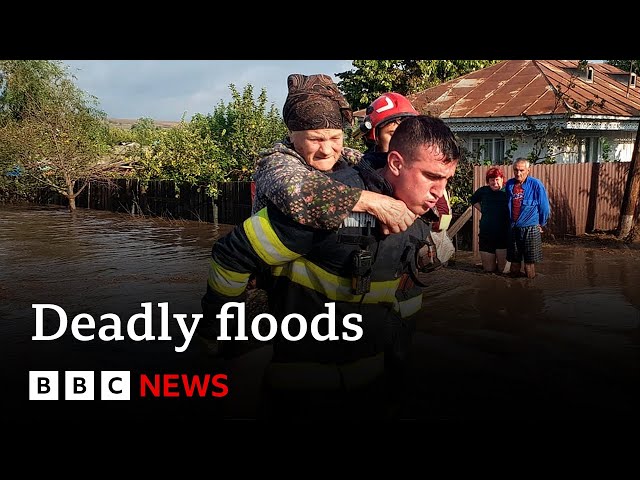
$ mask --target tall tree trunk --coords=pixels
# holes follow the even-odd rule
[[[633,154],[631,160],[626,186],[621,209],[620,220],[620,229],[618,238],[625,239],[629,236],[634,225],[634,214],[640,199],[640,122],[636,136]]]
[[[74,191],[74,182],[70,182],[72,183],[67,183],[67,189],[68,207],[70,212],[74,212],[76,209],[76,194]]]

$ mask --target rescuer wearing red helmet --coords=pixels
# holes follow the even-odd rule
[[[371,103],[367,108],[365,112],[366,116],[360,126],[361,133],[365,135],[366,142],[370,151],[377,151],[384,152],[388,151],[389,142],[399,123],[406,117],[418,115],[418,113],[409,100],[401,94],[394,92],[389,92],[380,96]]]
[[[364,134],[368,148],[367,152],[388,152],[390,140],[401,121],[408,117],[419,115],[417,111],[406,97],[396,92],[389,92],[381,95],[372,102],[365,110],[366,115],[360,126],[360,135]],[[433,207],[431,216],[434,241],[438,242],[439,256],[444,264],[456,250],[446,232],[452,218],[452,211],[448,194],[445,189],[444,195],[438,199],[435,207]]]

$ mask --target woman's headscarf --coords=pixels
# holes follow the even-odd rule
[[[342,129],[352,124],[353,118],[353,113],[349,104],[328,75],[320,74],[315,74],[307,76],[302,74],[290,74],[287,79],[288,87],[288,95],[283,108],[283,118],[289,130],[293,131],[323,129]]]

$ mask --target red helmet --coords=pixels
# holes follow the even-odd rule
[[[408,99],[399,93],[391,92],[382,95],[376,99],[369,105],[365,111],[366,115],[363,122],[360,126],[360,128],[368,140],[375,141],[377,128],[382,126],[389,122],[399,118],[418,115],[418,113]]]

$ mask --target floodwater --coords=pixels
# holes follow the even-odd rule
[[[187,416],[194,406],[206,406],[210,420],[255,418],[260,374],[271,353],[266,345],[225,366],[207,356],[196,338],[180,353],[185,341],[173,314],[197,315],[205,288],[209,254],[213,242],[232,227],[190,221],[147,218],[83,209],[71,214],[64,208],[36,206],[0,206],[0,323],[1,371],[10,409],[18,405],[22,418],[43,420],[53,415],[94,415],[112,419],[127,409],[118,402],[91,402],[87,410],[78,408],[83,402],[28,402],[28,371],[111,370],[139,373],[217,373],[227,368],[229,393],[224,399],[136,399],[140,421],[170,414]],[[442,422],[535,422],[547,420],[627,424],[640,418],[640,253],[639,249],[544,244],[544,259],[534,280],[482,273],[468,252],[459,252],[449,266],[423,277],[427,290],[414,341],[413,364],[406,389],[395,407],[394,418]],[[95,319],[97,335],[103,314],[114,313],[122,320],[125,342],[81,341],[72,336],[71,319],[82,313]],[[68,317],[68,329],[56,340],[36,341],[36,304],[55,304]],[[159,337],[161,318],[165,316],[170,340],[134,341],[127,336],[126,323],[134,315],[146,315],[144,304],[151,303],[154,334]],[[61,327],[60,315],[43,307],[43,334],[51,336]],[[166,304],[166,316],[159,304]],[[62,409],[72,403],[74,410]]]

